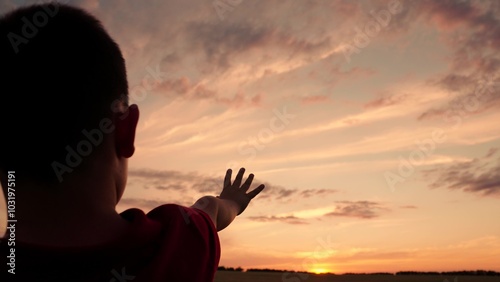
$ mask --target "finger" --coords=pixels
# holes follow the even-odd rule
[[[241,186],[241,190],[244,192],[246,192],[249,188],[254,178],[254,174],[250,174],[243,185]]]
[[[260,193],[265,187],[265,186],[266,185],[262,184],[260,185],[255,189],[247,194],[251,199],[252,199]]]
[[[232,171],[231,169],[228,169],[225,176],[224,183],[224,188],[229,187],[231,185],[231,181]]]
[[[240,169],[236,177],[234,183],[233,181],[233,186],[237,187],[235,188],[240,188],[241,182],[242,182],[242,178],[244,174],[245,170],[244,168],[240,168]]]

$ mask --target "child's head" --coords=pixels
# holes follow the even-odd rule
[[[137,114],[135,106],[131,122],[128,101],[128,89],[125,62],[119,47],[103,28],[98,20],[82,10],[59,4],[41,4],[18,9],[0,18],[0,171],[15,170],[18,178],[28,179],[33,182],[54,185],[64,182],[72,173],[80,173],[91,159],[101,158],[103,144],[113,144],[104,149],[115,147],[119,157],[129,158],[133,152],[133,137],[137,120]],[[119,138],[132,140],[125,144],[120,143]]]

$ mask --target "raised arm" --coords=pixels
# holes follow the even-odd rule
[[[266,187],[262,184],[253,190],[247,193],[255,175],[250,174],[244,183],[241,185],[245,169],[241,167],[233,183],[231,184],[232,169],[228,169],[225,176],[223,189],[219,196],[205,196],[196,201],[196,202],[192,207],[202,210],[208,214],[212,220],[218,231],[222,230],[228,226],[233,221],[235,217],[243,212],[246,208],[251,200],[261,192]]]

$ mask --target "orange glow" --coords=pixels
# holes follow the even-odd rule
[[[309,272],[313,273],[318,274],[330,273],[331,271],[325,268],[312,268],[314,269],[310,269]]]

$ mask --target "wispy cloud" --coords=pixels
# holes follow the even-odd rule
[[[206,100],[234,107],[249,106],[259,106],[262,99],[261,93],[258,93],[252,96],[246,95],[242,92],[237,92],[234,96],[230,97],[223,96],[215,90],[209,88],[203,81],[193,82],[186,76],[181,76],[183,77],[164,80],[152,90],[164,96],[176,99],[189,100]]]
[[[305,220],[292,215],[288,215],[290,216],[252,216],[248,217],[250,220],[262,222],[281,222],[289,224],[307,224],[309,223]]]
[[[394,94],[390,94],[386,92],[387,93],[382,93],[379,97],[365,104],[365,108],[370,109],[374,108],[378,108],[392,106],[402,104],[409,98],[407,94],[403,94],[405,93],[398,95]]]
[[[479,114],[498,108],[500,101],[499,83],[498,78],[492,77],[479,77],[476,75],[470,75],[466,77],[450,74],[440,80],[437,84],[441,86],[452,93],[451,98],[447,99],[444,104],[425,110],[418,118],[420,120],[426,120],[438,118],[445,119],[451,119],[454,117],[463,119],[469,116]],[[460,82],[455,81],[460,79]]]
[[[477,158],[464,162],[456,162],[447,166],[441,166],[436,168],[425,170],[424,174],[428,176],[437,176],[437,179],[430,184],[430,188],[446,188],[452,190],[461,190],[465,192],[475,193],[484,196],[491,196],[500,197],[500,159],[497,155],[498,148],[491,148],[483,158]],[[494,164],[495,156],[497,164]]]
[[[383,204],[377,202],[367,201],[337,201],[334,211],[325,214],[325,216],[348,217],[360,218],[365,219],[370,219],[378,217],[384,212],[389,211]]]
[[[172,170],[136,169],[131,169],[129,173],[129,181],[140,187],[146,189],[169,190],[179,192],[201,194],[208,194],[217,195],[222,189],[223,177],[210,176],[195,172],[184,172]],[[271,201],[278,200],[288,200],[298,198],[306,198],[323,197],[336,192],[335,190],[323,189],[310,189],[288,188],[270,183],[265,181],[261,181],[256,177],[253,182],[253,187],[257,187],[257,183],[262,183],[266,185],[266,189],[257,197],[262,200],[266,199]]]
[[[414,205],[403,205],[405,206],[400,206],[400,208],[405,209],[417,209],[418,207]]]

